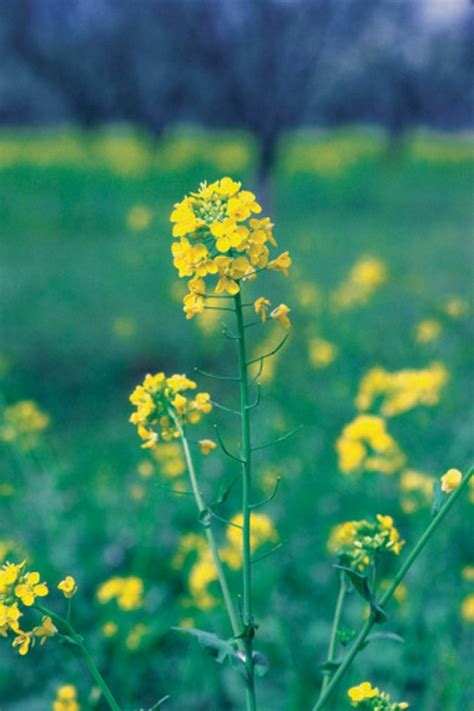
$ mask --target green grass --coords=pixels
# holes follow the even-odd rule
[[[145,499],[135,500],[130,493],[140,480],[135,469],[144,456],[129,420],[128,394],[148,371],[192,372],[193,367],[230,373],[233,348],[217,333],[209,335],[184,319],[176,292],[177,277],[171,262],[169,214],[172,204],[203,181],[229,174],[251,185],[255,151],[245,135],[178,133],[156,147],[134,132],[81,134],[71,130],[58,133],[6,132],[0,135],[0,168],[2,223],[1,273],[3,394],[8,402],[32,397],[52,416],[52,426],[39,457],[20,463],[5,446],[3,478],[16,492],[1,499],[0,541],[12,538],[51,582],[73,573],[80,585],[73,613],[125,709],[149,705],[168,692],[170,709],[239,709],[240,680],[227,669],[224,673],[196,647],[168,630],[190,615],[197,626],[228,634],[223,610],[207,613],[183,609],[178,600],[186,585],[186,573],[169,566],[182,534],[197,529],[194,508],[186,497],[173,496],[157,485],[170,483],[158,474],[146,486]],[[472,320],[448,318],[443,311],[447,298],[469,299],[472,276],[472,150],[468,138],[421,134],[408,137],[401,153],[390,155],[382,136],[365,130],[291,136],[284,144],[274,178],[271,213],[281,250],[290,249],[295,265],[288,279],[263,274],[252,291],[291,305],[294,327],[289,345],[279,357],[274,379],[265,385],[258,433],[262,440],[301,423],[303,433],[257,460],[256,492],[261,491],[269,462],[284,481],[268,511],[286,544],[280,552],[258,565],[255,606],[261,625],[257,647],[270,658],[270,673],[258,683],[262,711],[308,709],[318,690],[336,592],[336,578],[325,548],[330,527],[345,520],[390,512],[410,546],[430,521],[428,507],[408,515],[401,510],[398,478],[367,473],[359,479],[340,475],[333,442],[355,413],[354,399],[361,376],[375,364],[396,370],[442,361],[452,376],[438,407],[417,409],[389,420],[389,428],[407,454],[409,467],[437,476],[451,466],[466,469],[472,456]],[[453,513],[409,577],[407,603],[394,607],[387,627],[405,637],[405,645],[375,642],[360,656],[347,680],[347,686],[368,679],[419,711],[455,711],[469,700],[469,628],[460,618],[460,604],[469,588],[460,571],[473,561],[469,541],[470,503],[464,502]],[[91,683],[74,661],[74,654],[51,641],[20,660],[3,639],[0,654],[0,700],[4,711],[48,709],[58,683],[76,683],[84,708],[95,708],[89,697]],[[335,317],[327,307],[327,296],[363,254],[384,260],[391,278],[366,305]],[[147,593],[146,607],[130,614],[102,608],[95,600],[96,585],[114,574],[143,576]],[[318,334],[337,344],[340,356],[327,369],[313,370],[308,362],[308,339]],[[211,496],[231,467],[215,455],[204,463],[205,493]],[[428,317],[441,322],[442,334],[434,343],[418,344],[413,336],[417,324]],[[137,233],[127,228],[127,213],[137,203],[153,210],[151,226]],[[139,649],[130,652],[122,641],[137,622],[149,628]],[[298,300],[302,282],[317,285],[322,301],[304,307]],[[99,627],[112,618],[120,624],[119,642],[103,638]],[[345,623],[358,626],[362,607],[352,595]],[[211,389],[217,400],[231,405],[237,396],[230,386]],[[232,421],[214,412],[231,443],[237,436]],[[135,331],[129,338],[117,334],[116,319],[127,319]],[[234,515],[239,505],[235,492],[223,511]],[[349,708],[342,689],[334,711]],[[256,345],[264,339],[255,328]],[[209,423],[199,431],[211,435]]]

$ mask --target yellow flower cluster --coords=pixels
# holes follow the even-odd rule
[[[387,431],[385,421],[380,416],[365,414],[356,416],[354,420],[345,426],[336,442],[336,450],[338,455],[339,467],[343,474],[353,474],[364,470],[384,473],[389,475],[394,473],[400,469],[404,462],[405,458],[394,438]]]
[[[24,400],[4,408],[2,421],[0,423],[0,439],[8,443],[15,442],[23,449],[27,451],[35,447],[38,442],[39,434],[48,427],[50,421],[48,416],[40,410],[35,402],[30,400]]]
[[[142,385],[137,386],[130,397],[130,402],[136,406],[136,411],[130,416],[130,422],[137,426],[139,436],[144,442],[141,447],[152,447],[161,439],[168,441],[179,436],[177,421],[182,425],[189,424],[196,424],[200,421],[203,414],[208,414],[212,409],[209,394],[204,392],[198,393],[192,399],[182,394],[196,388],[196,383],[183,375],[175,374],[167,378],[165,373],[161,372],[154,375],[147,375]]]
[[[348,276],[337,288],[331,295],[332,306],[339,311],[349,310],[355,307],[366,305],[372,296],[388,279],[388,271],[383,261],[377,258],[368,256],[360,259],[353,266]]]
[[[163,442],[153,446],[150,450],[152,455],[158,464],[160,472],[164,476],[168,478],[175,478],[180,476],[186,472],[186,465],[180,445],[175,442]]]
[[[368,567],[373,565],[378,555],[385,552],[399,555],[404,543],[394,525],[392,516],[377,514],[375,523],[366,520],[354,521],[349,521],[333,528],[328,541],[328,549],[330,553],[339,556],[344,563],[362,572]]]
[[[141,578],[134,576],[122,577],[118,576],[114,576],[100,585],[97,591],[97,598],[101,604],[106,604],[114,599],[121,610],[130,611],[140,608],[143,604],[143,582]]]
[[[423,369],[405,369],[393,372],[389,372],[380,367],[374,368],[365,375],[361,382],[356,399],[356,407],[361,411],[366,411],[374,407],[378,407],[380,414],[385,417],[390,417],[398,415],[421,405],[433,406],[438,404],[442,390],[448,381],[449,376],[445,366],[437,361]]]
[[[80,705],[77,698],[77,692],[75,686],[67,684],[60,687],[56,690],[56,697],[52,705],[52,711],[80,711]]]
[[[174,569],[181,570],[189,558],[193,556],[194,560],[188,574],[188,585],[190,596],[184,603],[189,606],[194,606],[204,611],[215,607],[218,603],[218,598],[213,594],[211,586],[218,581],[217,572],[210,552],[204,537],[191,532],[182,538],[172,563]],[[242,529],[242,515],[238,514],[231,519],[226,531],[226,544],[219,549],[220,559],[235,571],[242,567]],[[251,539],[250,543],[252,552],[264,545],[278,540],[278,536],[272,521],[269,517],[263,514],[252,514],[252,520]]]
[[[390,696],[387,693],[379,691],[378,687],[373,687],[371,683],[366,681],[349,689],[348,694],[352,706],[365,711],[401,711],[410,707],[406,702],[391,702]]]
[[[46,584],[40,581],[40,573],[33,571],[29,572],[25,571],[25,561],[19,564],[5,563],[0,570],[0,636],[6,637],[12,632],[15,636],[12,643],[14,648],[18,648],[20,655],[25,656],[38,637],[42,645],[47,638],[55,635],[57,631],[50,617],[44,616],[40,625],[34,627],[27,632],[20,629],[20,618],[22,617],[21,606],[28,608],[32,606],[37,598],[42,598],[48,595],[48,588]]]
[[[188,285],[189,291],[183,299],[184,309],[187,319],[203,312],[206,292],[206,276],[216,276],[215,295],[234,295],[240,292],[240,280],[254,277],[256,272],[267,268],[286,273],[292,262],[288,252],[284,252],[271,261],[269,245],[277,246],[272,231],[273,225],[267,217],[254,217],[263,211],[252,192],[240,189],[242,185],[227,176],[211,184],[202,183],[198,191],[191,193],[174,206],[170,219],[173,225],[172,235],[179,240],[172,245],[173,260],[180,278],[189,278]]]

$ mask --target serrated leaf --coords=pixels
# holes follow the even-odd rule
[[[442,505],[443,499],[443,493],[441,490],[441,486],[439,481],[434,483],[433,490],[433,501],[431,511],[433,518],[440,510]]]
[[[265,655],[259,652],[255,651],[253,655],[254,666],[256,674],[260,677],[263,677],[267,672],[269,668],[269,662]]]
[[[190,628],[172,627],[173,630],[196,638],[201,646],[213,656],[218,663],[222,663],[229,657],[238,657],[237,653],[234,647],[229,641],[219,638],[216,634],[194,628]]]

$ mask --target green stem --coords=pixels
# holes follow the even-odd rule
[[[68,621],[59,615],[37,603],[35,607],[44,614],[50,617],[61,625],[78,648],[91,675],[97,684],[112,711],[121,711],[120,707],[113,697],[113,695],[86,647],[81,636],[79,635]]]
[[[474,467],[466,474],[458,488],[451,494],[440,510],[432,520],[430,524],[410,553],[389,587],[380,600],[379,605],[384,608],[393,596],[396,590],[431,537],[467,486],[474,471]],[[324,692],[313,707],[312,711],[319,711],[325,706],[328,699],[351,664],[364,645],[365,641],[376,621],[372,614],[364,624],[340,666],[335,673]]]
[[[255,711],[257,707],[256,703],[253,649],[254,623],[252,607],[251,552],[251,454],[248,372],[244,322],[240,290],[234,297],[237,326],[237,330],[239,353],[240,409],[241,413],[242,463],[243,484],[242,489],[243,539],[242,547],[243,551],[243,619],[246,632],[244,639],[245,645],[245,661],[247,673],[247,683],[246,698],[248,711]]]
[[[225,604],[234,636],[239,636],[241,632],[237,614],[232,599],[224,570],[221,561],[217,544],[211,527],[208,524],[205,528],[205,533],[217,573]],[[209,511],[200,491],[193,460],[191,454],[189,444],[179,419],[171,411],[170,413],[173,419],[179,432],[194,496],[199,513],[204,516]]]
[[[335,655],[337,643],[337,634],[344,605],[347,589],[345,578],[345,574],[341,570],[340,577],[340,584],[332,626],[327,656],[327,662],[332,663],[336,661]],[[331,670],[329,668],[324,674],[320,695],[324,693],[330,681]]]

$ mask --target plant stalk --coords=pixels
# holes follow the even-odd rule
[[[104,697],[112,711],[121,711],[120,707],[116,701],[113,695],[95,663],[85,645],[81,636],[79,635],[68,621],[59,615],[37,603],[35,607],[44,614],[52,618],[62,626],[78,648],[91,675],[100,689]]]
[[[429,540],[467,486],[474,472],[472,467],[465,476],[456,490],[452,493],[434,518],[410,553],[393,580],[391,584],[380,600],[379,604],[383,609],[387,605],[398,587]],[[311,711],[319,711],[324,708],[329,698],[354,659],[361,650],[375,622],[375,617],[371,614],[364,624],[343,661],[314,706]]]
[[[234,606],[223,566],[221,561],[217,544],[212,530],[210,525],[205,525],[205,533],[217,573],[224,601],[234,636],[239,636],[241,632],[237,614]],[[181,424],[175,414],[171,413],[172,417],[179,432],[189,474],[193,493],[199,513],[205,516],[208,510],[199,488],[193,460],[191,454],[189,444]]]
[[[347,591],[347,587],[345,577],[345,575],[341,570],[340,575],[340,582],[338,595],[335,609],[327,655],[327,662],[335,662],[336,660],[335,655],[337,643],[337,634],[339,627]],[[329,670],[324,673],[324,675],[320,695],[324,693],[329,683],[330,679],[331,671]]]
[[[243,312],[240,290],[234,297],[238,339],[241,423],[242,469],[243,480],[242,485],[242,504],[243,526],[242,546],[243,554],[243,620],[245,628],[244,642],[245,646],[245,662],[247,673],[247,688],[246,693],[247,711],[256,711],[255,678],[253,652],[254,623],[252,605],[251,552],[251,448],[250,425],[248,371]]]

